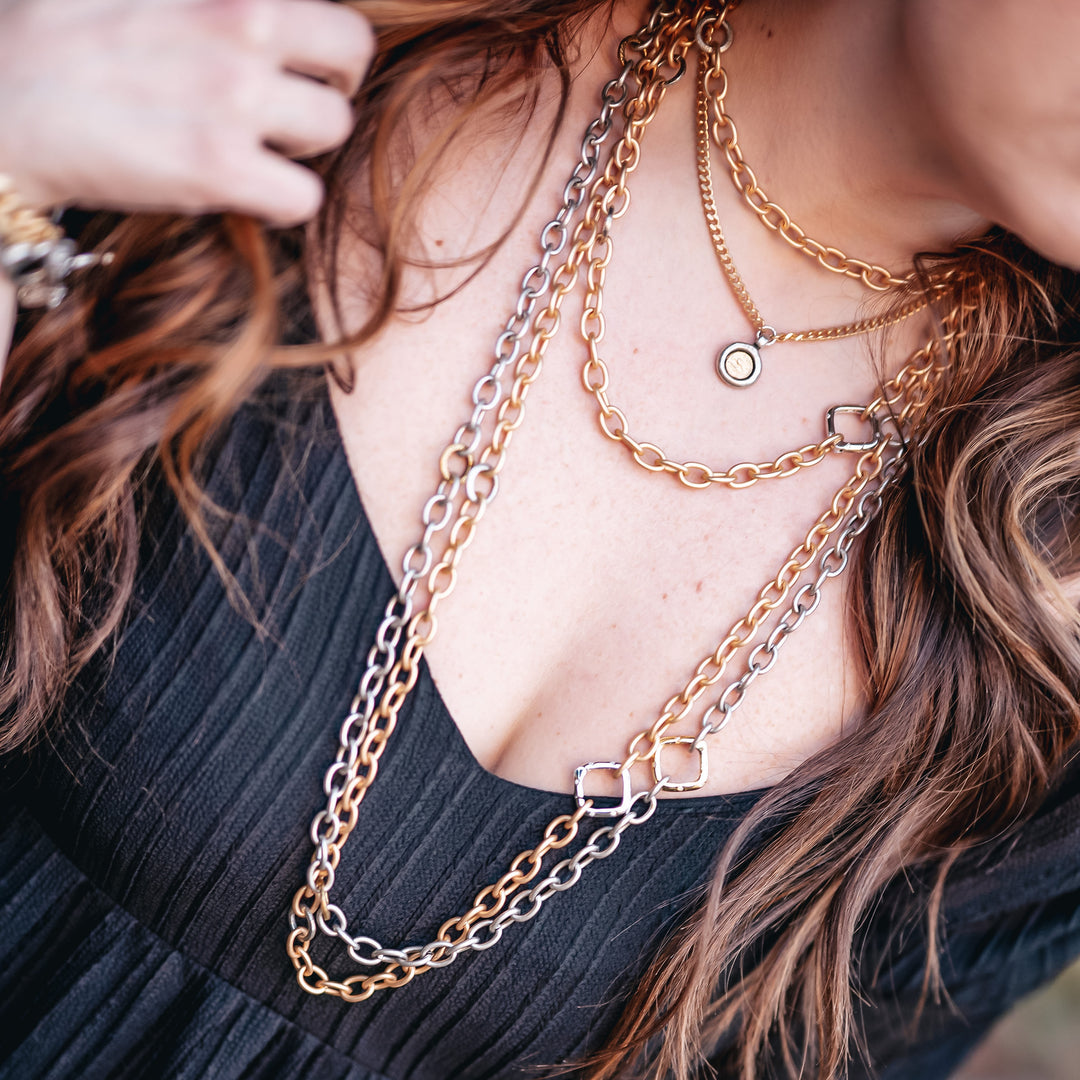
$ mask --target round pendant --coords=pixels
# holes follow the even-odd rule
[[[757,346],[741,342],[737,342],[730,345],[719,354],[716,361],[717,374],[729,385],[740,388],[752,385],[758,378],[762,369],[761,355]]]

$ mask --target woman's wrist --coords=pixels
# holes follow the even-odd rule
[[[21,204],[33,211],[48,216],[64,204],[59,185],[52,182],[49,176],[34,168],[18,150],[21,133],[3,128],[0,132],[0,176],[10,182],[18,196]]]

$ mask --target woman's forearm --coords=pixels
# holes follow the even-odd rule
[[[0,275],[0,380],[2,380],[7,358],[10,348],[15,315],[15,286],[6,276]]]

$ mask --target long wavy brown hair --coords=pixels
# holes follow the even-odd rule
[[[938,925],[946,872],[966,853],[1005,834],[1036,809],[1080,736],[1080,624],[1067,587],[1080,568],[1080,372],[1078,280],[1001,231],[933,263],[926,272],[956,269],[971,306],[950,378],[908,459],[908,483],[894,486],[858,558],[851,615],[864,666],[867,709],[851,731],[768,792],[720,852],[714,877],[655,958],[602,1050],[579,1070],[592,1080],[629,1075],[692,1077],[718,1039],[732,1048],[723,1061],[746,1079],[776,1072],[830,1078],[840,1075],[856,1038],[857,944],[867,914],[904,871],[928,882],[921,906],[928,945],[926,990],[936,985]],[[24,748],[41,733],[83,665],[114,636],[133,588],[139,527],[137,492],[152,464],[163,469],[197,533],[208,538],[198,477],[199,451],[272,367],[335,363],[339,378],[349,378],[341,347],[280,345],[291,310],[315,271],[336,296],[336,239],[348,225],[379,255],[369,321],[344,344],[353,348],[371,337],[399,309],[412,210],[469,112],[513,93],[523,116],[535,107],[541,79],[556,71],[566,97],[574,32],[611,0],[359,0],[380,33],[372,75],[356,99],[356,132],[341,150],[316,162],[328,189],[324,208],[311,228],[270,232],[246,216],[89,215],[82,242],[116,253],[113,264],[83,281],[57,310],[24,315],[0,389],[0,634],[0,749]],[[413,101],[451,83],[461,109],[430,150],[403,172],[387,149]]]

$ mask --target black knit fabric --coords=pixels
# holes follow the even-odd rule
[[[284,950],[288,906],[310,859],[309,823],[323,801],[322,778],[392,584],[359,503],[321,379],[309,399],[263,397],[243,408],[214,459],[208,489],[230,517],[214,518],[221,553],[258,618],[233,601],[160,484],[149,492],[137,599],[118,647],[92,665],[36,753],[5,762],[0,847],[0,1078],[319,1078],[323,1080],[488,1080],[527,1076],[598,1046],[663,932],[674,925],[755,794],[662,802],[652,822],[627,833],[617,853],[589,867],[576,887],[552,899],[533,923],[511,928],[497,945],[355,1006],[301,992]],[[335,892],[353,927],[390,944],[424,942],[568,807],[569,797],[520,786],[486,773],[465,745],[425,668],[401,718],[340,867]],[[1029,826],[1009,854],[959,872],[950,895],[945,971],[958,1011],[931,1004],[913,1046],[905,1035],[920,984],[922,953],[917,933],[899,942],[866,1010],[871,1049],[887,1080],[942,1078],[997,1014],[1080,951],[1080,784],[1073,783]],[[884,906],[870,937],[883,942],[891,930]],[[325,959],[333,971],[349,963],[337,953]]]

